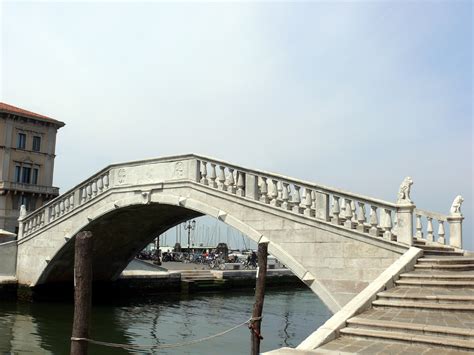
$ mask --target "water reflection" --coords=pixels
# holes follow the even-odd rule
[[[113,301],[107,304],[94,304],[93,309],[91,334],[94,339],[119,343],[148,345],[178,343],[208,336],[220,332],[248,319],[254,302],[254,295],[252,291],[229,294],[202,294],[190,296],[172,295],[130,299],[123,301]],[[0,305],[0,352],[55,354],[68,353],[72,325],[73,305],[69,303],[42,303],[23,304],[3,301]],[[264,337],[261,350],[265,351],[284,346],[295,346],[326,320],[330,317],[330,312],[311,291],[298,289],[286,291],[268,290],[265,301],[262,333]],[[241,327],[233,332],[209,341],[182,348],[160,350],[160,354],[206,354],[213,353],[248,354],[250,336],[247,327]],[[92,345],[90,349],[91,354],[125,354],[134,352]]]

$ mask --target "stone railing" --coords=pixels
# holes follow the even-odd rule
[[[462,215],[458,213],[450,217],[435,213],[417,209],[409,197],[412,180],[408,176],[401,184],[397,204],[356,194],[329,187],[289,178],[281,175],[248,169],[210,158],[198,157],[198,167],[200,172],[198,182],[209,187],[236,195],[252,199],[285,211],[315,219],[325,221],[378,238],[413,245],[414,232],[413,227],[414,218],[416,213],[417,232],[415,237],[419,236],[421,232],[421,219],[425,217],[428,221],[428,234],[432,240],[446,245],[444,226],[445,221],[450,224],[450,233],[449,244],[458,248],[462,247]],[[432,219],[438,221],[439,226],[436,240],[434,239]]]
[[[397,240],[397,234],[395,226],[397,217],[398,205],[388,202],[336,189],[309,183],[275,174],[247,169],[212,159],[199,159],[200,174],[199,183],[221,191],[225,191],[232,194],[249,198],[285,211],[315,219],[326,221],[376,237],[381,237],[387,240]]]
[[[22,209],[20,216],[20,232],[19,239],[27,237],[43,227],[68,214],[80,206],[90,201],[107,190],[109,187],[109,180],[110,168],[89,179],[75,188],[51,201],[39,209],[26,216],[26,210]]]
[[[440,214],[419,209],[415,209],[416,225],[416,230],[415,237],[419,239],[424,239],[429,242],[437,242],[443,244],[446,242],[445,223],[447,223],[447,216]],[[433,221],[435,221],[436,227],[438,228],[434,229]]]
[[[438,221],[439,225],[436,241],[445,243],[444,232],[444,222],[450,223],[450,244],[459,248],[462,243],[462,216],[459,210],[460,204],[453,215],[445,216],[417,209],[409,198],[411,179],[407,177],[400,187],[398,203],[393,203],[329,187],[258,170],[249,169],[211,158],[194,155],[177,156],[111,165],[69,191],[53,200],[41,208],[28,215],[25,210],[21,213],[19,239],[30,236],[49,224],[60,220],[78,208],[87,204],[111,188],[113,178],[115,187],[140,185],[159,182],[163,183],[174,181],[191,181],[233,195],[252,200],[288,213],[326,222],[376,238],[399,242],[409,245],[413,244],[413,225],[415,214],[417,223],[417,236],[422,235],[422,218],[427,220],[427,236],[434,241],[432,220]]]
[[[462,201],[462,197],[458,196],[454,201],[449,215],[444,215],[439,213],[431,212],[419,209],[415,209],[416,227],[415,237],[419,239],[423,239],[430,243],[435,242],[445,245],[449,245],[456,248],[462,249],[462,226],[463,216],[461,213],[460,208]],[[446,227],[450,227],[447,230]]]

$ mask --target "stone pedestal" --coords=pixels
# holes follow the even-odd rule
[[[416,206],[410,202],[406,204],[397,204],[397,228],[396,232],[397,236],[397,241],[404,244],[411,246],[413,245],[413,213]]]
[[[448,215],[447,220],[449,224],[450,236],[450,240],[449,244],[454,247],[462,249],[462,222],[464,218],[461,214],[453,214],[449,216]]]

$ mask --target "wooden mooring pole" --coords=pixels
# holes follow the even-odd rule
[[[92,233],[88,231],[84,231],[77,234],[75,240],[74,278],[74,316],[71,343],[71,355],[86,355],[88,351],[88,342],[83,340],[77,340],[83,338],[89,338],[89,332],[91,308],[92,284],[92,260],[93,244]]]
[[[251,333],[251,355],[258,355],[260,352],[260,342],[263,338],[261,335],[261,321],[264,299],[267,268],[268,243],[260,243],[258,246],[258,263],[255,296],[255,302],[252,315],[252,319],[249,324],[249,328]]]

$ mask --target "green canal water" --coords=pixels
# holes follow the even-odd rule
[[[178,343],[206,337],[223,331],[250,318],[254,297],[253,290],[229,293],[197,294],[187,296],[177,295],[160,295],[132,298],[93,304],[91,337],[98,340],[118,343],[148,345]],[[44,302],[22,303],[11,301],[0,301],[0,354],[8,353],[21,354],[68,354],[69,350],[73,312],[73,303]],[[294,347],[330,317],[331,313],[317,297],[310,290],[297,288],[289,290],[267,290],[264,307],[262,352],[284,346]],[[95,345],[90,345],[90,354],[139,354],[148,353],[171,354],[249,354],[249,330],[244,326],[220,337],[194,345],[172,349],[149,351],[128,351]]]

